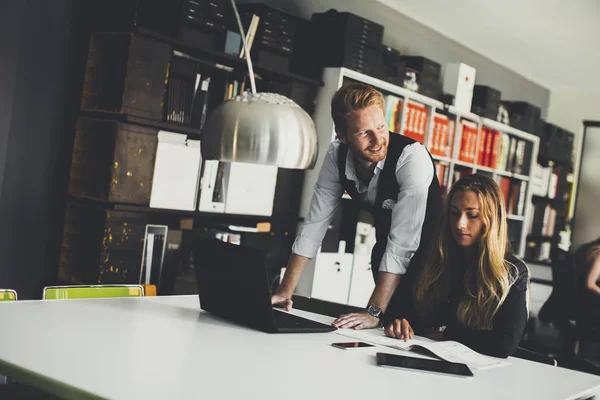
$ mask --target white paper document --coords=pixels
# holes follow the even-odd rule
[[[201,161],[200,141],[188,140],[186,135],[171,132],[159,131],[158,136],[158,142],[150,202],[150,207],[194,211],[197,200]]]
[[[476,352],[461,343],[454,341],[434,341],[427,338],[416,336],[412,339],[405,342],[397,339],[386,337],[382,328],[377,329],[354,330],[350,329],[338,329],[336,333],[371,343],[397,349],[410,351],[413,350],[419,353],[424,351],[429,352],[442,359],[447,361],[466,364],[473,370],[481,370],[510,365],[510,363],[504,359],[487,356]]]

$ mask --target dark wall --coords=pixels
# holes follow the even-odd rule
[[[43,285],[56,283],[58,252],[60,245],[66,188],[77,106],[80,94],[83,69],[81,62],[81,49],[88,41],[84,30],[81,5],[77,0],[7,0],[3,2],[0,17],[0,268],[0,287],[16,289],[20,298],[40,298]]]

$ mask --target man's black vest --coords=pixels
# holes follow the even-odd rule
[[[363,207],[371,213],[375,221],[376,237],[376,242],[371,255],[371,265],[374,278],[376,280],[380,264],[387,245],[387,240],[391,226],[392,209],[397,200],[400,187],[396,177],[396,166],[400,156],[406,147],[417,141],[405,136],[390,132],[387,154],[383,169],[380,173],[378,184],[378,189],[375,204],[371,206],[361,201],[354,182],[346,178],[345,170],[348,147],[344,142],[339,146],[338,161],[340,179],[344,188],[354,201],[359,201]],[[441,192],[434,165],[433,179],[429,187],[425,217],[422,228],[419,246],[410,263],[407,272],[401,281],[401,287],[405,289],[397,288],[406,295],[411,295],[413,282],[423,257],[429,246],[434,233],[435,226],[439,223],[442,212]]]

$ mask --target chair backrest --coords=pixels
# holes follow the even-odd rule
[[[551,269],[552,269],[552,292],[550,296],[539,312],[539,320],[546,322],[552,322],[558,329],[567,329],[573,325],[570,321],[575,321],[577,316],[578,292],[577,275],[573,256],[567,252],[559,249],[553,253]]]
[[[74,286],[50,286],[44,288],[43,299],[48,300],[71,299],[113,298],[124,297],[142,297],[144,293],[143,287],[139,285],[78,285]]]
[[[17,292],[11,289],[0,289],[0,302],[5,301],[16,301],[17,299]]]

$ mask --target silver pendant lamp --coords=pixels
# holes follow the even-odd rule
[[[251,59],[247,48],[246,37],[235,2],[231,0],[241,36],[248,67],[251,87],[251,93],[245,93],[222,103],[208,116],[202,130],[201,150],[203,159],[261,164],[293,169],[304,169],[313,168],[317,158],[318,146],[317,134],[311,117],[298,105],[292,100],[282,95],[271,93],[257,93]]]

